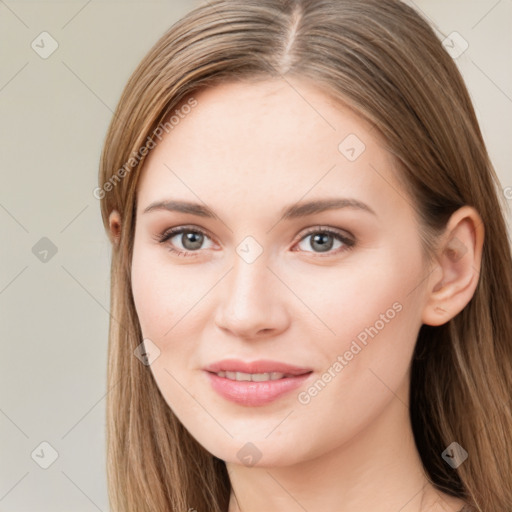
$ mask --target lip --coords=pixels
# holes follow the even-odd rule
[[[226,359],[214,363],[204,368],[205,371],[216,373],[222,371],[226,371],[250,373],[267,373],[276,372],[288,374],[296,376],[311,372],[311,368],[300,367],[291,365],[281,362],[269,360],[258,360],[249,362],[245,362],[241,360],[233,359]]]
[[[203,369],[214,391],[227,400],[245,406],[261,406],[271,402],[301,386],[312,374],[312,370],[308,368],[303,368],[276,361],[262,360],[248,362],[232,359],[228,359],[211,364]],[[235,381],[215,374],[221,371],[252,373],[266,373],[277,372],[287,374],[283,379],[256,382],[252,381]]]

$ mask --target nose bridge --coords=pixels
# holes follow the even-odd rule
[[[237,252],[234,256],[232,268],[224,283],[224,288],[217,316],[217,324],[239,335],[245,335],[256,334],[257,330],[281,328],[285,318],[285,313],[282,301],[281,291],[272,272],[267,267],[269,259],[261,247],[258,255],[253,241],[247,240],[237,246]]]
[[[240,255],[242,245],[237,250],[237,254],[234,259],[230,278],[228,280],[227,302],[232,310],[242,313],[246,308],[261,307],[270,301],[262,299],[268,298],[269,278],[273,277],[267,266],[269,262],[267,258],[263,253],[253,260]]]

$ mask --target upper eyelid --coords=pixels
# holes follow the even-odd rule
[[[331,234],[341,236],[339,237],[346,238],[355,239],[355,237],[349,232],[340,228],[336,228],[325,226],[318,225],[311,228],[306,228],[306,230],[301,232],[301,239],[313,233],[320,232],[327,232]]]
[[[169,239],[183,232],[189,231],[194,232],[198,232],[207,236],[211,239],[215,238],[210,235],[207,230],[196,226],[184,225],[182,226],[178,226],[164,230],[159,236],[162,240],[166,238]]]

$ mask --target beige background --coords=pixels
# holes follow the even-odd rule
[[[108,511],[105,477],[105,383],[109,292],[109,247],[101,222],[98,202],[91,193],[96,185],[99,155],[106,129],[122,89],[134,67],[162,33],[177,19],[196,5],[197,1],[116,1],[112,0],[66,1],[0,1],[0,101],[1,157],[0,222],[2,238],[0,253],[0,322],[2,349],[0,376],[0,511]],[[470,44],[466,52],[456,59],[470,90],[493,161],[504,188],[512,186],[511,155],[512,121],[512,0],[445,1],[417,0],[413,4],[430,18],[442,39],[455,30]],[[58,49],[45,60],[30,47],[33,40],[45,30],[58,42]],[[59,456],[47,470],[38,465],[51,462],[52,449],[40,443],[47,441]],[[33,247],[50,250],[44,263],[33,253]],[[45,236],[58,251],[53,255],[48,241],[39,241]]]

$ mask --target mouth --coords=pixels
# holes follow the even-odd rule
[[[259,373],[232,372],[228,371],[220,371],[218,372],[211,372],[220,377],[241,382],[245,381],[258,382],[270,381],[279,380],[284,378],[288,378],[295,377],[296,375],[281,373],[282,372]]]
[[[213,390],[226,400],[245,406],[261,406],[271,402],[299,387],[308,379],[313,372],[311,369],[298,367],[275,361],[260,361],[246,362],[231,359],[217,362],[203,369],[207,376]]]

